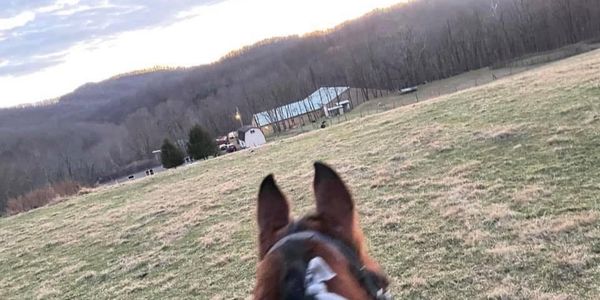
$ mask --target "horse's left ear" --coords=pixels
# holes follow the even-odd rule
[[[316,198],[317,213],[321,216],[327,227],[327,229],[333,231],[332,233],[343,237],[348,240],[352,240],[353,236],[355,216],[354,205],[351,195],[345,184],[336,172],[328,166],[322,163],[318,162],[314,164],[315,170],[315,176],[313,184]]]
[[[260,187],[258,199],[257,219],[260,233],[259,236],[259,255],[261,260],[265,256],[267,252],[276,242],[277,232],[288,225],[290,221],[290,212],[289,205],[287,200],[276,184],[273,175],[270,175],[264,179]]]

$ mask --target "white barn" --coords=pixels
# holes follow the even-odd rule
[[[266,144],[266,139],[264,134],[260,128],[253,126],[244,126],[238,130],[238,138],[241,148],[252,148],[260,146]]]

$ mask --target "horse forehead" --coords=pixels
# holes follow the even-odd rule
[[[298,219],[293,220],[288,226],[288,233],[292,233],[304,230],[310,230],[317,231],[323,233],[323,224],[324,220],[322,220],[320,216],[315,213],[311,213],[313,214],[308,214]]]
[[[286,261],[289,259],[302,259],[307,260],[319,256],[338,262],[345,262],[346,258],[343,252],[338,248],[334,242],[334,238],[327,235],[321,231],[316,229],[320,226],[312,226],[302,220],[297,222],[293,222],[284,230],[282,230],[280,237],[267,254],[278,252],[283,252],[282,259]]]

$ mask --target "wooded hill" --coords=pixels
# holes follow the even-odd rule
[[[236,127],[236,121],[232,117],[235,107],[239,107],[246,120],[254,113],[303,98],[321,86],[350,86],[362,89],[368,95],[370,90],[393,90],[500,63],[532,53],[556,49],[569,44],[600,38],[600,2],[591,0],[421,0],[376,11],[327,31],[307,35],[271,39],[233,52],[213,64],[184,69],[159,69],[148,72],[135,72],[98,83],[88,84],[50,104],[0,110],[0,211],[5,200],[46,184],[66,179],[88,183],[143,167],[152,160],[151,151],[159,147],[164,138],[182,139],[193,124],[198,123],[215,134],[230,131]]]

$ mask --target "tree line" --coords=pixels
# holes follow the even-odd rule
[[[347,86],[360,89],[367,100],[381,95],[377,91],[398,89],[448,77],[468,71],[501,63],[533,53],[557,49],[578,42],[600,42],[600,0],[419,0],[376,11],[330,30],[301,37],[296,36],[270,39],[230,53],[215,63],[188,69],[158,69],[153,72],[134,72],[96,84],[85,85],[75,92],[43,105],[0,110],[0,211],[7,199],[16,197],[36,188],[68,179],[86,183],[96,183],[152,166],[154,162],[152,152],[160,148],[165,136],[174,141],[186,139],[189,130],[198,123],[212,135],[223,134],[235,129],[239,125],[233,117],[235,106],[239,107],[244,120],[251,120],[253,114],[302,99],[322,86]]]

